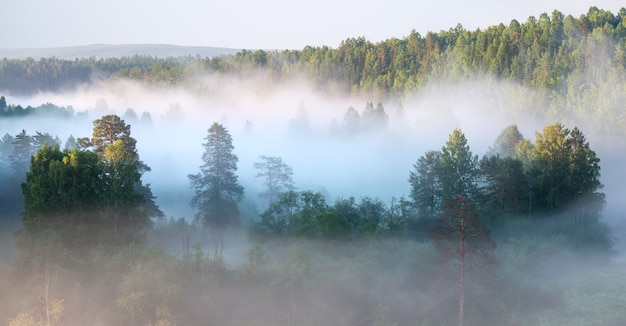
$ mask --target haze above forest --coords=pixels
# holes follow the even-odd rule
[[[65,59],[70,60],[86,58],[114,58],[138,56],[149,56],[161,58],[184,56],[197,56],[210,58],[215,56],[230,55],[234,54],[240,50],[235,49],[212,47],[168,45],[164,44],[93,44],[91,45],[49,48],[24,48],[20,49],[10,48],[0,48],[0,58],[15,59],[26,59],[30,57],[34,59],[49,58]]]

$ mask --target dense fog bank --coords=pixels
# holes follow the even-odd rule
[[[183,88],[166,89],[124,81],[113,81],[90,86],[77,92],[57,94],[42,94],[28,98],[7,97],[8,102],[36,105],[47,102],[73,108],[77,118],[66,121],[51,119],[39,121],[29,118],[23,121],[0,120],[4,133],[15,134],[24,129],[28,132],[45,131],[64,140],[71,135],[78,137],[90,136],[93,120],[104,114],[118,114],[131,126],[140,156],[153,170],[144,175],[144,181],[150,184],[167,216],[192,217],[188,207],[191,193],[188,184],[187,175],[196,171],[199,166],[203,140],[209,125],[217,121],[225,126],[233,136],[233,144],[239,159],[239,176],[246,189],[246,198],[262,208],[263,204],[257,196],[259,185],[253,165],[261,155],[279,156],[293,168],[296,188],[326,192],[330,200],[344,196],[373,196],[386,201],[408,195],[407,173],[424,151],[440,149],[453,128],[459,128],[466,134],[472,151],[479,156],[484,155],[502,128],[515,123],[524,136],[533,142],[535,133],[548,124],[559,122],[570,128],[577,127],[583,131],[602,161],[602,175],[608,199],[607,212],[615,212],[612,193],[620,192],[611,175],[623,173],[619,165],[622,143],[613,135],[608,135],[590,121],[573,116],[549,115],[549,108],[536,107],[533,100],[547,96],[541,91],[487,78],[471,82],[427,87],[406,99],[381,103],[388,118],[386,122],[375,128],[347,129],[345,114],[350,106],[362,115],[369,99],[356,97],[328,97],[301,82],[274,88],[251,81],[236,81],[217,84],[211,78],[204,81],[205,92]],[[148,112],[151,120],[144,121],[141,116]]]

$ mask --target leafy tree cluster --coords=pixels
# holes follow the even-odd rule
[[[456,128],[440,151],[429,151],[419,158],[410,174],[411,198],[416,207],[419,220],[426,225],[432,225],[434,219],[442,214],[449,201],[461,195],[476,204],[481,216],[488,221],[501,222],[514,218],[540,219],[555,215],[562,216],[563,225],[575,225],[586,230],[592,230],[598,223],[605,201],[601,188],[599,159],[580,130],[576,128],[570,130],[559,124],[545,126],[541,133],[536,132],[534,144],[522,136],[515,125],[505,128],[496,141],[489,154],[480,159],[471,152],[465,135]],[[608,248],[606,233],[600,245]]]
[[[36,131],[34,135],[29,135],[24,129],[16,135],[5,134],[0,140],[0,177],[3,181],[0,186],[0,218],[8,221],[17,219],[23,208],[23,198],[20,189],[20,184],[26,180],[26,174],[28,171],[31,157],[44,145],[55,146],[61,146],[61,140],[56,136]]]
[[[20,105],[7,104],[4,96],[0,96],[0,118],[15,118],[33,116],[59,118],[63,119],[66,118],[74,118],[75,113],[72,107],[60,107],[51,103],[46,103],[36,107],[28,106],[25,108]]]
[[[310,191],[289,191],[281,194],[277,200],[271,204],[269,208],[260,215],[260,219],[253,229],[257,235],[300,236],[318,238],[348,239],[356,235],[393,234],[399,234],[406,232],[411,218],[411,208],[409,203],[403,199],[398,202],[395,198],[389,206],[377,198],[363,197],[358,201],[353,197],[337,199],[334,204],[329,205],[323,193]]]
[[[41,91],[58,91],[74,88],[81,85],[91,83],[95,80],[108,79],[116,72],[122,72],[134,68],[139,69],[151,66],[157,62],[156,58],[148,56],[135,56],[129,57],[104,59],[86,58],[79,58],[72,60],[53,58],[43,58],[36,60],[32,58],[22,59],[0,59],[0,89],[17,95],[21,94],[26,95]]]
[[[31,118],[35,117],[48,119],[65,120],[78,120],[78,123],[83,123],[88,116],[87,108],[83,111],[75,111],[72,106],[65,107],[56,105],[52,103],[47,103],[37,106],[28,106],[24,107],[18,104],[7,104],[6,100],[4,96],[0,96],[0,119],[27,118]],[[130,123],[142,124],[149,126],[153,124],[151,113],[145,111],[139,117],[133,108],[127,108],[122,117]],[[95,104],[95,109],[106,113],[110,110],[105,99],[99,99]]]
[[[357,110],[352,107],[349,107],[344,114],[341,123],[337,124],[336,121],[332,126],[332,132],[337,134],[354,135],[365,132],[384,130],[388,125],[389,118],[382,103],[379,102],[375,108],[372,102],[368,102],[360,115]]]
[[[22,227],[20,234],[20,246],[27,252],[36,253],[39,249],[38,244],[41,238],[48,239],[50,236],[55,239],[67,250],[85,253],[92,248],[102,247],[115,252],[120,247],[137,241],[141,242],[151,224],[151,218],[163,215],[155,204],[149,186],[141,184],[141,174],[149,169],[138,157],[135,147],[136,142],[130,135],[130,126],[116,116],[105,116],[94,121],[94,131],[91,140],[79,139],[79,144],[89,143],[89,148],[81,147],[61,151],[58,142],[44,142],[32,156],[27,156],[30,162],[22,188],[24,199],[24,209]]]

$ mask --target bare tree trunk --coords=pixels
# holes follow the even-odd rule
[[[532,208],[532,199],[533,193],[531,190],[529,193],[529,199],[528,214],[528,218],[529,222],[531,220]]]
[[[465,267],[465,239],[464,235],[461,236],[460,251],[460,268],[459,291],[459,326],[464,326],[464,289],[465,283],[464,285]]]
[[[46,261],[44,269],[44,280],[45,284],[44,293],[44,301],[46,313],[46,321],[45,325],[47,326],[51,326],[50,312],[49,291],[50,280],[49,275],[49,271],[48,262]]]

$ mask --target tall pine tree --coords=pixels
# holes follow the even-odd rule
[[[202,221],[205,227],[222,230],[229,226],[238,224],[239,218],[239,212],[238,203],[243,195],[243,188],[239,183],[236,175],[238,158],[233,152],[232,137],[222,124],[214,123],[208,130],[208,134],[203,145],[205,150],[202,156],[203,163],[200,167],[200,172],[188,176],[195,193],[191,203],[196,211],[196,218]]]

